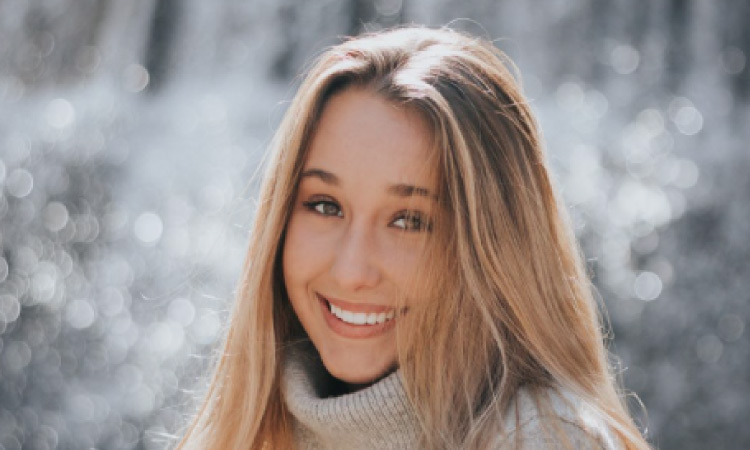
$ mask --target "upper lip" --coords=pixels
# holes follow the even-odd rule
[[[316,293],[319,298],[328,302],[346,311],[357,313],[379,313],[392,311],[396,307],[385,305],[362,303],[354,303],[330,297],[324,296],[322,294]]]

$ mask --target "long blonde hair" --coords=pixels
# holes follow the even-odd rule
[[[324,52],[308,74],[286,114],[273,141],[247,257],[224,348],[204,402],[178,448],[235,449],[292,448],[289,414],[284,404],[280,380],[284,346],[298,334],[298,324],[285,293],[279,262],[285,231],[310,138],[326,100],[337,91],[352,86],[362,87],[421,114],[432,129],[441,190],[438,195],[445,218],[435,230],[435,263],[429,268],[441,300],[411,316],[411,325],[399,334],[399,363],[406,390],[422,426],[424,448],[481,448],[497,435],[499,413],[506,410],[522,386],[540,394],[547,388],[564,388],[579,396],[604,419],[628,449],[648,448],[624,406],[608,362],[597,307],[573,233],[550,180],[536,123],[505,58],[491,43],[450,30],[409,27],[354,38]]]

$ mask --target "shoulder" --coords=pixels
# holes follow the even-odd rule
[[[618,439],[601,416],[581,398],[570,392],[562,389],[542,388],[533,389],[521,388],[505,412],[502,422],[502,431],[494,448],[546,449],[551,450],[564,449],[619,450],[621,446]]]

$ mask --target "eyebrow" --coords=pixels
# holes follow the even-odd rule
[[[422,187],[412,185],[404,184],[397,184],[389,187],[388,192],[394,195],[401,197],[422,196],[422,197],[435,198],[429,189]]]
[[[387,190],[388,193],[399,197],[407,197],[418,196],[436,199],[436,196],[428,189],[423,187],[407,184],[400,183],[389,186]],[[334,174],[325,170],[316,168],[312,168],[304,171],[301,175],[301,178],[306,178],[310,177],[319,179],[325,183],[336,186],[340,185],[340,179]]]
[[[301,174],[301,178],[305,178],[310,177],[318,178],[327,184],[338,186],[340,183],[339,179],[337,176],[330,172],[320,169],[313,168],[305,171]]]

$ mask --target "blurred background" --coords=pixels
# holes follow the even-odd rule
[[[0,449],[162,449],[184,424],[205,381],[205,370],[224,330],[253,215],[257,165],[311,57],[343,36],[403,23],[445,24],[490,38],[519,65],[525,90],[542,124],[551,166],[570,210],[598,291],[609,312],[617,367],[627,388],[641,396],[647,415],[636,408],[636,418],[651,442],[662,449],[750,449],[750,349],[747,330],[750,294],[750,63],[750,2],[743,0],[560,0],[523,2],[508,0],[246,0],[0,0]]]

